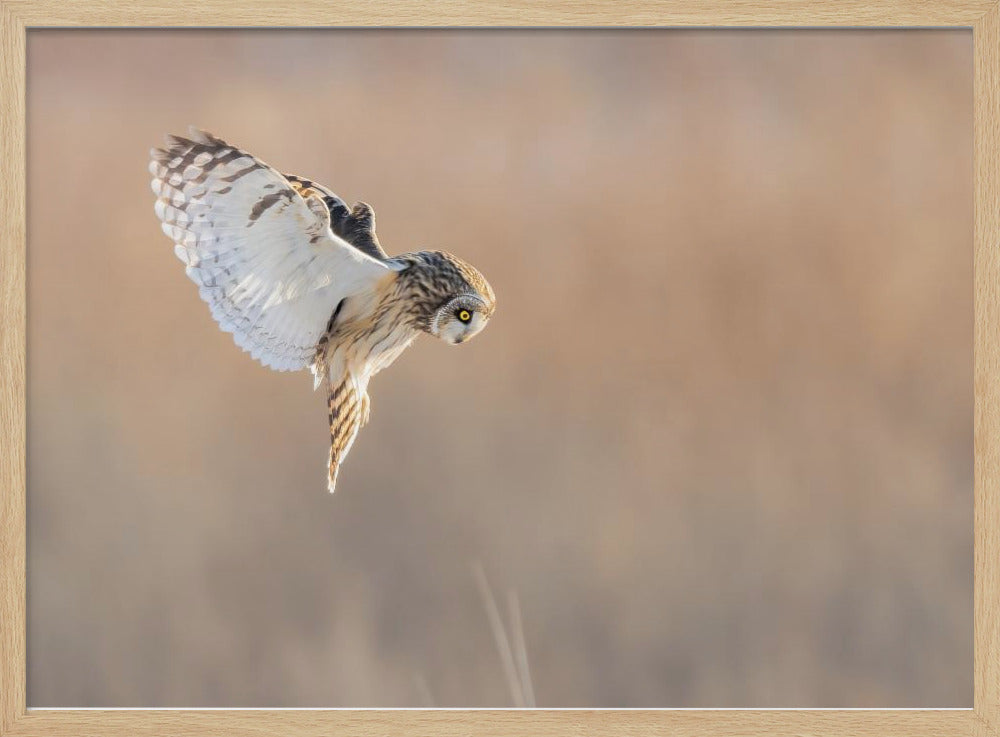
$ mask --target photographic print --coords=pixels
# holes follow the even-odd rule
[[[363,29],[235,30],[33,29],[27,35],[27,703],[29,707],[972,707],[973,697],[973,41],[971,30]]]

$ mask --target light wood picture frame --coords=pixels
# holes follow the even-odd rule
[[[220,734],[369,735],[381,734],[488,735],[650,734],[871,735],[1000,735],[1000,335],[1000,0],[874,1],[792,0],[780,3],[665,0],[654,2],[594,0],[572,3],[545,1],[529,4],[436,0],[424,3],[299,0],[294,3],[231,3],[220,0],[120,3],[66,0],[0,0],[0,159],[3,163],[3,185],[0,191],[0,589],[0,735],[211,735]],[[25,149],[26,35],[31,28],[76,27],[510,27],[929,27],[972,28],[974,48],[975,142],[974,335],[974,704],[972,709],[858,710],[28,710],[26,698],[26,258]]]

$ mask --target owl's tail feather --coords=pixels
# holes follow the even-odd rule
[[[366,393],[360,392],[349,375],[335,385],[331,384],[328,400],[331,443],[328,466],[328,491],[334,493],[340,467],[347,455],[361,427],[367,418],[368,406],[368,398]]]

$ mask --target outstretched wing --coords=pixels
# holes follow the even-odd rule
[[[329,210],[332,230],[337,235],[366,254],[380,260],[386,260],[388,256],[381,246],[375,233],[374,209],[365,202],[357,202],[350,210],[344,201],[327,188],[297,175],[284,174],[284,176],[302,197],[318,197]]]
[[[392,274],[388,266],[347,243],[331,231],[329,209],[317,198],[303,198],[280,173],[254,157],[205,132],[191,129],[188,138],[169,136],[166,148],[151,150],[152,189],[157,196],[155,209],[165,233],[175,242],[175,253],[186,265],[186,271],[222,329],[233,334],[236,343],[264,365],[277,370],[296,370],[308,367],[314,360],[316,347],[334,310],[343,299],[374,290],[379,281]]]

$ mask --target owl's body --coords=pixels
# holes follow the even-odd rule
[[[168,148],[152,150],[152,187],[157,196],[156,211],[181,260],[222,329],[233,334],[236,343],[264,365],[277,370],[311,369],[316,387],[327,386],[331,441],[327,488],[333,492],[339,468],[369,414],[368,384],[372,376],[391,365],[422,331],[456,345],[481,331],[496,307],[491,287],[477,270],[450,254],[431,250],[388,258],[376,238],[372,207],[360,202],[350,209],[332,192],[304,178],[280,173],[246,153],[209,134],[192,129],[189,139],[168,136]]]

